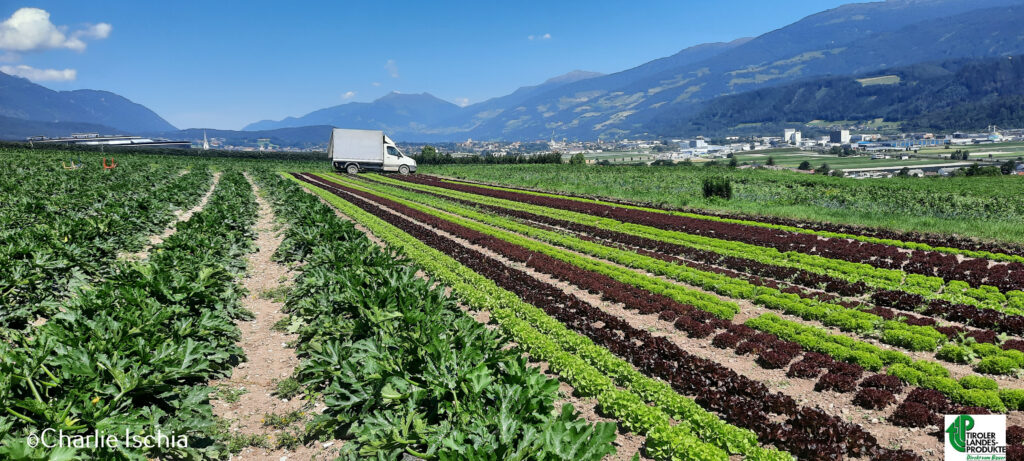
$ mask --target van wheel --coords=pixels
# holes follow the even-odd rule
[[[359,168],[358,165],[354,164],[349,164],[346,168],[346,172],[351,175],[355,175],[359,172]]]
[[[409,172],[409,167],[405,165],[401,165],[398,170],[400,174],[404,175],[408,175],[410,171]]]

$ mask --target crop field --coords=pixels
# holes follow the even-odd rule
[[[586,153],[583,156],[588,160],[592,160],[596,162],[604,161],[615,163],[645,162],[654,160],[656,156],[647,152],[613,151]],[[563,161],[567,162],[571,155],[563,155]]]
[[[933,165],[946,163],[953,164],[961,164],[963,161],[953,161],[948,159],[926,158],[916,158],[901,160],[896,153],[896,158],[882,159],[871,159],[869,155],[861,155],[846,157],[840,157],[810,152],[774,154],[768,152],[759,154],[735,154],[735,158],[740,162],[756,163],[762,165],[766,163],[769,157],[773,158],[775,165],[796,168],[804,161],[810,162],[812,169],[816,169],[823,164],[827,164],[830,169],[850,170],[879,167],[900,167],[905,166],[913,168],[918,165]]]
[[[1007,142],[1001,143],[959,146],[952,146],[948,149],[940,148],[921,149],[920,153],[944,155],[948,156],[953,151],[957,149],[966,150],[971,153],[974,158],[987,158],[991,154],[993,158],[1004,159],[1009,159],[1024,156],[1024,143],[1018,142]]]
[[[514,175],[619,171],[622,192],[634,167],[490,166],[487,174],[504,174],[508,187],[432,175],[343,175],[329,171],[327,162],[119,154],[116,169],[103,170],[98,153],[83,155],[85,168],[70,170],[59,163],[71,153],[0,148],[7,176],[0,178],[0,264],[0,459],[373,459],[942,460],[943,413],[1008,414],[1010,460],[1024,452],[1024,249],[1012,243],[946,235],[694,208],[676,209],[517,188]],[[91,435],[173,436],[172,443],[152,446],[51,447],[34,444],[47,429],[76,437]],[[816,178],[795,186],[848,190],[851,205],[886,194],[881,185]],[[962,191],[972,202],[927,205],[937,209],[975,208],[988,197],[981,186]],[[685,178],[660,178],[696,198]],[[736,177],[764,188],[763,178],[738,172]],[[908,201],[939,192],[919,187]]]

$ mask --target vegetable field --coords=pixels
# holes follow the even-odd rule
[[[1024,255],[1018,245],[916,232],[685,209],[667,209],[424,175],[335,174],[327,162],[119,154],[114,169],[102,168],[102,155],[81,153],[81,169],[66,169],[68,152],[1,148],[0,200],[0,459],[263,459],[776,460],[809,459],[941,460],[944,413],[1008,414],[1009,460],[1024,454]]]
[[[941,459],[943,413],[1007,413],[1012,434],[1022,433],[1024,394],[1020,378],[1024,359],[1024,255],[1012,246],[940,239],[933,235],[856,231],[838,226],[809,226],[652,208],[417,175],[406,177],[296,173],[292,176],[445,282],[469,308],[484,311],[533,357],[542,360],[580,395],[595,401],[599,413],[618,420],[621,428],[645,438],[643,454],[656,459],[726,459],[733,455],[754,459]],[[1011,456],[1021,452],[1024,445],[1013,445]]]

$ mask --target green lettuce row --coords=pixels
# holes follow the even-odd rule
[[[935,355],[940,359],[956,363],[969,364],[979,359],[975,366],[975,370],[982,373],[1003,375],[1014,374],[1024,367],[1024,352],[1011,349],[1004,350],[993,344],[972,342],[972,340],[957,344],[947,344]]]
[[[757,296],[752,301],[757,304],[808,320],[818,321],[825,325],[836,327],[843,331],[849,331],[878,338],[880,342],[913,351],[934,351],[940,346],[948,342],[947,337],[931,326],[917,326],[894,320],[887,320],[877,315],[814,299],[802,298],[796,294],[784,293],[767,287],[771,292]]]
[[[503,187],[449,179],[445,179],[444,182],[505,191],[591,203],[621,208],[645,211],[717,222],[745,225],[773,229],[832,238],[849,239],[915,250],[932,251],[1007,262],[1024,262],[1024,256],[975,250],[962,249],[951,247],[938,247],[923,243],[898,240],[804,228],[743,219],[729,218],[671,210],[660,209],[564,195]]]
[[[602,409],[611,412],[628,427],[649,429],[646,435],[649,452],[658,459],[720,459],[725,453],[744,454],[750,459],[767,460],[787,460],[793,458],[785,452],[759,447],[754,432],[732,426],[699,407],[693,400],[678,394],[666,383],[645,376],[630,365],[588,339],[572,331],[534,306],[525,303],[512,293],[382,220],[319,188],[309,188],[369,229],[378,237],[402,250],[428,272],[448,284],[463,301],[475,308],[490,311],[502,327],[512,335],[521,346],[531,348],[531,354],[558,365],[560,375],[581,393],[597,396]],[[674,426],[668,424],[669,418],[681,422]],[[698,442],[690,431],[694,431],[704,442]],[[551,339],[557,331],[558,342]]]
[[[771,287],[758,286],[746,281],[653,258],[629,251],[602,245],[527,225],[502,217],[476,211],[467,207],[434,197],[380,186],[366,188],[347,182],[354,187],[384,196],[419,210],[562,260],[586,269],[612,276],[621,281],[647,289],[650,284],[645,275],[632,273],[615,276],[612,272],[621,272],[621,268],[578,256],[516,235],[523,234],[539,240],[631,267],[670,277],[675,280],[701,287],[724,296],[749,300],[767,307],[857,333],[878,336],[882,342],[915,351],[933,351],[947,340],[946,336],[929,326],[912,326],[896,321],[888,321],[879,316],[843,306],[783,293]],[[438,212],[437,209],[476,221],[469,221]],[[504,232],[478,223],[503,228],[515,233]],[[704,311],[710,303],[695,304]],[[732,318],[720,315],[720,310],[708,310],[724,318]],[[738,309],[738,305],[729,302],[730,308]]]
[[[941,299],[955,303],[966,304],[1012,314],[1024,315],[1024,292],[1014,291],[1003,294],[994,287],[967,288],[965,283],[945,282],[940,278],[906,273],[898,270],[877,268],[866,264],[838,260],[795,252],[781,252],[775,249],[738,242],[671,231],[586,214],[511,201],[401,181],[377,175],[369,175],[372,181],[383,184],[401,186],[500,207],[517,209],[579,223],[718,253],[723,255],[750,259],[766,264],[795,268],[854,282],[862,281],[872,288],[882,290],[898,290],[920,295],[928,299]]]

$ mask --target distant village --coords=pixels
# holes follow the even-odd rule
[[[827,135],[818,137],[804,137],[801,131],[794,129],[784,129],[780,136],[732,136],[716,139],[701,137],[661,140],[567,141],[552,140],[529,142],[476,141],[471,139],[457,143],[429,143],[439,151],[457,157],[486,156],[533,155],[557,152],[567,155],[584,154],[588,163],[600,163],[603,156],[615,157],[622,162],[656,162],[710,161],[727,159],[739,154],[757,151],[769,154],[776,149],[795,149],[824,153],[838,148],[859,156],[882,160],[895,159],[908,160],[922,149],[965,149],[969,147],[1020,141],[1024,141],[1024,129],[998,130],[993,127],[982,133],[955,133],[947,135],[936,135],[932,133],[911,133],[899,135],[885,135],[874,133],[855,134],[846,129],[834,130]],[[890,177],[901,168],[897,165],[856,172],[848,175],[855,178]],[[911,176],[947,175],[957,168],[926,168],[911,168]],[[409,153],[415,153],[428,143],[406,143],[402,147]],[[757,164],[740,167],[762,167],[800,171],[795,168]]]

